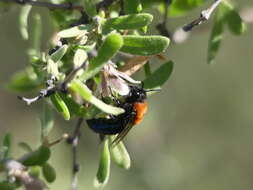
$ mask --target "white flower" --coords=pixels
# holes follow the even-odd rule
[[[28,173],[25,166],[18,162],[14,160],[10,160],[5,163],[5,169],[7,170],[8,174],[8,176],[12,178],[15,182],[15,179],[18,179],[24,185],[26,190],[43,190],[46,188],[47,188],[44,182],[39,179],[32,176]]]
[[[102,92],[104,96],[108,96],[113,92],[115,92],[123,96],[128,94],[130,90],[128,83],[136,84],[140,84],[141,82],[142,81],[137,81],[131,78],[131,77],[124,73],[119,71],[116,69],[117,67],[113,62],[109,61],[103,68],[103,74],[101,88],[102,88]]]

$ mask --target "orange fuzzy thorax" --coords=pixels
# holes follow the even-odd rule
[[[139,103],[134,103],[134,108],[136,112],[136,115],[134,121],[134,125],[140,124],[143,119],[144,116],[147,111],[148,105],[146,102],[137,102]]]

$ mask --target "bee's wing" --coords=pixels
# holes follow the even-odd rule
[[[118,134],[111,144],[112,146],[113,144],[113,146],[118,144],[118,143],[124,139],[124,138],[132,128],[133,126],[133,122],[134,118],[132,118],[127,124],[125,128]]]

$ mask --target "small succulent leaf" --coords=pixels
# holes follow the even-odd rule
[[[108,19],[104,22],[103,27],[103,32],[106,33],[107,33],[113,30],[126,30],[135,29],[139,29],[150,24],[152,21],[153,20],[153,16],[151,14],[145,13],[139,13],[141,14],[136,14],[126,15],[114,18]]]
[[[19,18],[19,27],[21,35],[22,36],[24,40],[28,40],[29,36],[28,31],[28,18],[31,11],[32,6],[30,5],[25,5],[21,7]]]
[[[77,49],[81,49],[87,52],[87,53],[91,51],[95,48],[96,44],[97,43],[92,43],[94,44],[86,45],[80,45],[76,46],[79,48]]]
[[[90,24],[86,25],[81,25],[75,26],[61,31],[56,35],[62,38],[71,38],[81,36],[83,36],[88,33],[88,31],[92,29],[93,27],[93,25],[89,25]]]
[[[120,167],[125,169],[129,169],[131,165],[131,160],[128,152],[125,146],[121,140],[119,143],[115,145],[110,147],[110,151],[112,160]],[[110,145],[113,142],[114,138],[112,137],[110,137]]]
[[[3,158],[8,158],[10,156],[10,152],[12,144],[12,138],[10,133],[6,133],[3,139],[3,146],[6,147],[6,148],[3,155],[5,157]]]
[[[56,177],[56,172],[54,168],[49,163],[45,163],[42,167],[42,169],[43,175],[47,182],[51,183],[55,181]]]
[[[42,165],[46,163],[50,157],[51,156],[51,152],[49,148],[45,146],[40,146],[38,149],[25,155],[19,159],[19,163],[20,161],[23,165],[27,166]]]
[[[81,49],[77,49],[75,53],[73,61],[74,63],[74,68],[77,68],[81,66],[87,58],[88,56],[86,52],[87,51],[85,51]]]
[[[246,25],[235,8],[230,4],[227,1],[221,4],[222,7],[223,5],[223,10],[226,11],[226,18],[225,18],[229,28],[231,32],[235,35],[240,35],[246,31]]]
[[[86,80],[96,75],[111,58],[117,53],[122,46],[123,45],[123,41],[121,35],[117,33],[110,33],[106,38],[99,49],[98,52],[97,56],[91,59],[89,63],[88,69],[80,76],[80,80]]]
[[[70,112],[71,116],[74,115],[75,115],[83,117],[87,115],[87,109],[82,105],[77,103],[71,96],[64,93],[59,93],[59,94],[67,106]]]
[[[121,51],[135,55],[148,56],[157,54],[161,53],[165,51],[169,45],[170,40],[168,38],[161,36],[154,36],[156,35],[150,36],[143,36],[129,35],[125,35],[127,36],[123,36],[124,44],[122,48],[121,47]]]
[[[62,57],[66,54],[68,47],[69,46],[65,44],[62,46],[56,51],[54,53],[50,55],[51,60],[54,62],[56,62],[62,59]]]
[[[39,166],[32,166],[30,167],[29,168],[29,175],[30,175],[36,178],[39,178],[41,170],[41,167]]]
[[[48,59],[47,64],[47,73],[58,78],[59,78],[59,76],[58,63],[54,62],[52,59]]]
[[[100,188],[104,187],[107,183],[109,179],[110,173],[110,164],[111,162],[110,157],[109,146],[108,139],[106,139],[104,144],[104,148],[100,159],[99,166],[96,177],[94,181],[94,185],[96,188]]]
[[[162,86],[169,78],[170,77],[173,70],[173,65],[174,65],[172,61],[168,61],[162,65],[144,80],[144,88],[149,89],[158,88]]]
[[[70,85],[69,87],[70,89],[71,90],[77,93],[85,100],[94,105],[101,110],[106,113],[114,115],[118,115],[124,113],[124,109],[116,107],[106,104],[102,101],[98,99],[94,96],[93,97],[92,93],[88,87],[80,81],[78,80],[73,80]]]
[[[53,116],[53,112],[51,108],[46,104],[48,103],[44,103],[43,106],[43,110],[40,118],[41,124],[41,134],[42,142],[45,137],[49,137],[48,136],[50,132],[53,128],[54,124]]]
[[[69,120],[70,118],[70,114],[69,110],[67,106],[61,97],[58,92],[56,92],[50,96],[50,98],[53,104],[58,112],[61,113],[61,114],[65,120]]]
[[[219,9],[215,16],[213,23],[213,27],[212,28],[211,33],[208,44],[208,48],[207,63],[209,64],[213,64],[216,56],[220,47],[223,38],[224,26],[224,13],[220,11],[222,11],[222,9]]]
[[[31,34],[32,44],[32,48],[35,52],[38,57],[40,54],[41,38],[42,27],[41,16],[39,14],[35,14],[33,17],[34,22],[34,26],[32,28]]]

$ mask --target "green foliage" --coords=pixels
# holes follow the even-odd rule
[[[49,163],[45,163],[42,167],[42,170],[44,178],[48,181],[47,182],[51,183],[55,181],[56,179],[56,172],[54,168]]]
[[[110,164],[111,162],[110,157],[109,144],[108,140],[105,140],[104,145],[104,146],[100,160],[99,165],[99,166],[96,177],[94,181],[94,186],[98,188],[104,187],[107,183],[109,179],[110,173]]]
[[[148,89],[157,88],[161,87],[169,78],[173,70],[173,63],[174,62],[171,61],[167,62],[162,65],[156,70],[147,77],[144,81],[144,87]]]
[[[125,146],[122,141],[117,144],[110,147],[110,151],[112,160],[120,167],[125,169],[129,169],[131,165],[131,160],[127,150]],[[111,137],[109,140],[110,140],[110,143],[112,143],[114,139],[114,138]]]
[[[62,114],[62,115],[65,120],[69,120],[70,118],[70,113],[67,106],[59,94],[57,92],[53,94],[50,97],[51,100],[57,111]]]
[[[19,143],[19,147],[25,151],[24,155],[19,158],[15,158],[11,151],[12,143],[10,134],[5,135],[0,151],[0,172],[4,172],[9,175],[11,169],[7,168],[7,163],[14,161],[21,173],[26,171],[37,180],[41,180],[51,183],[56,180],[56,170],[48,162],[51,156],[52,146],[67,138],[73,149],[77,146],[75,139],[70,138],[66,135],[50,143],[50,133],[54,126],[53,107],[59,112],[63,119],[68,120],[78,118],[84,120],[98,118],[104,118],[119,119],[118,115],[126,113],[122,105],[130,94],[122,93],[129,90],[129,86],[138,85],[136,81],[126,75],[130,70],[132,75],[139,70],[145,70],[145,76],[142,80],[144,84],[143,88],[148,89],[162,88],[173,72],[174,66],[173,61],[167,59],[163,54],[170,44],[169,35],[163,36],[165,32],[160,31],[161,35],[153,35],[147,30],[153,19],[153,15],[145,12],[154,7],[158,9],[161,15],[156,16],[165,20],[158,20],[166,30],[166,19],[185,15],[195,8],[204,5],[205,0],[176,0],[172,1],[158,0],[124,0],[123,5],[118,1],[84,0],[73,1],[69,0],[51,0],[46,3],[61,6],[50,11],[50,20],[54,25],[56,33],[46,45],[52,49],[41,50],[41,42],[43,38],[42,27],[44,19],[37,10],[31,11],[32,6],[27,4],[20,6],[19,27],[22,38],[30,41],[31,46],[28,51],[29,62],[26,67],[12,76],[7,86],[10,90],[20,93],[36,92],[37,96],[33,98],[19,98],[29,105],[39,100],[43,101],[43,110],[41,116],[41,140],[38,148],[33,150],[28,143],[24,142]],[[235,35],[240,35],[245,32],[246,26],[235,7],[228,1],[224,1],[213,11],[214,17],[208,47],[208,63],[213,63],[221,44],[226,27]],[[122,140],[113,145],[114,136],[101,134],[104,144],[94,185],[98,187],[104,187],[109,180],[111,159],[118,166],[125,169],[129,169],[131,165],[131,158]],[[23,183],[17,179],[14,184],[8,181],[9,177],[0,181],[0,189],[7,190],[17,189]],[[159,58],[164,62],[153,71],[153,57]],[[117,137],[123,137],[131,126],[125,125],[126,130]],[[12,3],[6,4],[1,3],[1,7],[10,9]],[[79,137],[80,130],[76,127],[74,137]],[[31,16],[33,18],[32,23],[28,29],[28,21]],[[127,123],[133,125],[133,118]],[[41,172],[45,178],[41,179]],[[69,3],[74,3],[72,7]],[[119,120],[109,120],[114,122]]]
[[[157,54],[161,53],[165,51],[169,45],[170,40],[168,38],[161,36],[144,36],[130,35],[126,35],[128,36],[123,36],[124,44],[121,50],[121,51],[135,55],[148,56]]]
[[[53,117],[53,113],[51,108],[45,103],[44,102],[43,109],[40,119],[41,123],[41,135],[42,141],[46,139],[44,138],[47,138],[54,125]],[[22,145],[26,147],[28,146],[24,145]],[[25,148],[28,149],[29,151],[29,148]]]
[[[140,0],[125,0],[124,3],[124,10],[126,14],[131,14],[140,13],[142,10],[142,5]]]
[[[90,63],[88,67],[87,71],[84,72],[80,78],[82,80],[86,80],[96,75],[109,60],[119,51],[123,44],[123,41],[121,35],[117,33],[112,33],[108,35],[102,44],[98,51],[97,56],[90,60]]]
[[[32,6],[30,5],[26,5],[22,7],[20,13],[19,21],[20,27],[19,26],[21,35],[25,41],[26,40],[29,38],[28,29],[28,20],[30,12],[32,8]]]
[[[230,31],[235,35],[239,35],[243,34],[246,30],[246,26],[237,12],[232,5],[227,2],[222,2],[216,13],[215,18],[213,23],[213,27],[211,33],[208,46],[208,57],[207,59],[209,64],[215,63],[214,62],[214,60],[217,54],[221,44],[223,37],[224,29],[226,25],[227,25]]]
[[[85,100],[96,106],[96,107],[100,109],[106,113],[114,115],[118,115],[124,112],[124,109],[116,107],[106,104],[102,101],[98,99],[94,96],[93,96],[91,92],[88,88],[88,87],[84,85],[81,81],[75,80],[74,82],[73,80],[70,86],[70,89],[77,93]]]
[[[41,146],[36,150],[26,154],[21,158],[20,157],[19,161],[26,166],[30,166],[41,165],[45,164],[48,160],[50,158],[51,152],[49,148],[45,146]]]
[[[4,136],[3,143],[3,147],[5,147],[5,151],[3,152],[3,156],[4,158],[8,158],[10,156],[10,152],[12,143],[11,135],[12,134],[8,133]]]
[[[107,33],[113,30],[124,30],[139,29],[150,24],[152,22],[153,18],[154,17],[150,14],[145,13],[141,13],[139,14],[134,14],[122,16],[115,18],[108,19],[104,22],[103,27],[103,32],[106,33]]]

